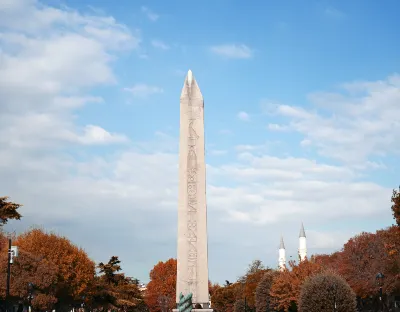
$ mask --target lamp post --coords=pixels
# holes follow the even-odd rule
[[[28,311],[31,312],[31,303],[33,298],[33,294],[34,284],[30,282],[29,284],[28,282]]]
[[[266,312],[270,312],[270,301],[269,296],[267,296],[266,305]]]
[[[244,296],[244,312],[247,312],[247,299],[245,291],[245,288],[246,280],[243,279],[241,282]]]
[[[379,272],[376,276],[376,280],[379,286],[379,300],[380,310],[383,311],[383,301],[382,299],[383,295],[382,288],[384,281],[384,279],[385,277],[383,273]]]
[[[82,300],[81,307],[83,312],[85,311],[85,296],[84,294],[81,298]]]
[[[337,312],[336,293],[337,295],[337,285],[335,282],[334,284],[328,287],[328,289],[333,295],[333,312]]]

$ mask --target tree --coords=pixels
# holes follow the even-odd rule
[[[32,302],[33,307],[39,309],[46,307],[46,309],[51,309],[56,302],[55,291],[57,280],[57,267],[52,263],[41,257],[38,257],[24,251],[20,251],[18,257],[14,259],[11,272],[11,281],[10,294],[15,304],[22,299],[26,299],[28,295],[28,283],[33,283],[34,287],[35,298]],[[7,259],[8,255],[4,252],[0,258],[0,272],[4,273],[4,277],[7,269]],[[0,288],[3,299],[5,296],[5,283],[0,283]]]
[[[275,309],[279,310],[283,310],[287,311],[290,307],[297,303],[300,295],[301,286],[308,277],[321,272],[322,268],[320,264],[315,262],[312,262],[308,260],[305,260],[297,264],[293,261],[289,261],[289,266],[292,270],[286,270],[279,272],[274,279],[271,287],[270,294],[273,299]]]
[[[398,190],[394,189],[392,194],[391,201],[393,203],[391,207],[394,219],[396,220],[396,223],[399,227],[400,225],[400,185]]]
[[[234,310],[234,305],[239,295],[238,293],[241,287],[242,286],[238,283],[229,283],[229,285],[216,289],[212,297],[212,306],[215,311],[220,312],[233,312]]]
[[[145,310],[145,305],[138,286],[138,280],[127,276],[123,273],[117,273],[121,270],[120,261],[117,256],[112,256],[109,261],[105,264],[101,262],[98,266],[99,270],[99,274],[95,279],[90,289],[90,296],[88,302],[92,309],[105,310],[115,310],[127,312],[130,311],[141,311]]]
[[[215,291],[221,287],[218,283],[213,284],[210,280],[208,284],[210,297],[212,297],[214,295]]]
[[[151,312],[161,312],[163,307],[160,304],[160,298],[164,296],[168,298],[168,308],[172,309],[176,307],[176,285],[177,267],[177,263],[176,259],[171,258],[165,262],[161,262],[161,261],[154,266],[150,273],[150,281],[147,285],[147,288],[145,297],[145,301],[150,311]]]
[[[234,312],[245,312],[246,308],[247,308],[246,306],[247,302],[243,299],[238,299],[234,304]]]
[[[277,272],[273,271],[268,271],[270,272],[265,273],[260,281],[257,286],[255,296],[256,308],[256,312],[259,312],[272,311],[273,303],[271,299],[270,292],[274,277],[277,276]]]
[[[257,286],[260,281],[266,272],[270,271],[271,269],[265,267],[260,260],[254,260],[249,266],[244,276],[240,277],[238,282],[242,285],[241,297],[242,299],[246,298],[246,303],[249,309],[255,309],[255,294]]]
[[[120,274],[116,274],[121,270],[120,264],[119,266],[120,261],[117,256],[112,256],[107,264],[105,264],[101,262],[98,264],[99,272],[104,275],[104,277],[105,281],[109,284],[118,284]]]
[[[344,279],[335,273],[330,272],[326,272],[311,276],[306,280],[301,288],[301,290],[298,307],[300,312],[310,312],[333,311],[336,303],[336,312],[356,312],[356,296],[354,292]]]
[[[41,258],[55,265],[57,272],[57,281],[55,291],[55,297],[58,299],[56,309],[66,308],[71,304],[76,304],[81,303],[81,296],[85,294],[90,284],[93,280],[95,275],[95,264],[87,255],[85,251],[71,243],[66,237],[62,237],[52,233],[47,233],[40,229],[33,229],[20,235],[15,242],[21,252],[28,253],[36,257]]]
[[[312,255],[310,261],[320,264],[324,269],[333,269],[337,268],[340,264],[341,258],[341,253],[342,252],[338,251],[331,254]]]
[[[350,239],[344,246],[341,255],[340,264],[338,268],[341,275],[344,276],[348,283],[358,296],[363,297],[372,295],[372,296],[376,295],[376,288],[375,277],[378,272],[384,272],[385,261],[384,259],[386,252],[381,240],[379,240],[376,234],[364,232]]]
[[[22,205],[15,203],[9,201],[9,197],[5,196],[7,197],[0,197],[0,226],[6,224],[7,224],[8,221],[12,219],[16,220],[20,220],[22,216],[18,211],[18,210]]]

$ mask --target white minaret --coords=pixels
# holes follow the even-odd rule
[[[283,237],[282,235],[281,237],[279,251],[279,258],[278,260],[279,270],[282,271],[286,269],[286,254],[284,242]]]
[[[298,249],[299,258],[300,262],[305,260],[307,256],[307,252],[306,237],[304,227],[302,222],[299,237],[299,251]]]

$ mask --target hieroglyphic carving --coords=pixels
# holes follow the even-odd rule
[[[187,292],[193,294],[193,301],[196,302],[197,292],[197,216],[197,212],[198,200],[197,196],[198,186],[198,166],[196,150],[196,145],[199,138],[194,128],[195,122],[200,116],[201,108],[196,105],[192,105],[189,93],[188,117],[189,121],[188,130],[188,144],[187,167],[187,231],[188,254],[187,252],[188,261]]]

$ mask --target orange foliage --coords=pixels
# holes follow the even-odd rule
[[[238,283],[234,283],[227,286],[221,287],[215,290],[215,291],[211,298],[211,302],[213,309],[217,311],[218,312],[233,312],[234,310],[234,306],[239,294],[240,288],[243,286]]]
[[[376,234],[370,233],[362,233],[352,238],[345,244],[340,258],[339,271],[346,279],[349,284],[358,296],[364,297],[372,295],[376,295],[378,286],[376,282],[376,275],[379,271],[385,275],[385,281],[383,287],[384,293],[391,293],[399,288],[399,276],[398,274],[400,266],[400,228],[393,226],[388,229],[377,231]]]
[[[262,269],[255,272],[247,274],[245,278],[244,288],[242,294],[241,292],[241,297],[242,299],[246,298],[246,302],[248,307],[251,309],[255,308],[255,303],[256,305],[255,298],[256,289],[263,276],[270,270],[264,269]]]
[[[37,257],[40,257],[55,265],[58,279],[57,281],[58,293],[62,292],[64,295],[66,291],[73,298],[79,298],[84,292],[94,277],[95,273],[95,265],[93,261],[89,259],[85,251],[72,244],[67,238],[47,233],[40,229],[34,229],[19,236],[14,244],[19,246],[20,251],[31,254]]]
[[[11,277],[12,281],[10,291],[10,296],[21,298],[26,298],[28,295],[28,282],[35,284],[35,293],[39,294],[44,293],[52,293],[57,281],[57,274],[56,276],[57,269],[54,264],[46,260],[20,250],[18,257],[14,259],[14,263],[12,264]],[[7,266],[7,255],[6,251],[2,253],[0,260],[0,272],[6,274]],[[1,283],[0,286],[2,297],[5,297],[5,283]]]
[[[272,301],[276,308],[281,309],[287,311],[293,302],[297,303],[299,299],[301,287],[306,278],[322,271],[322,266],[318,263],[305,260],[297,265],[294,261],[289,262],[290,270],[286,270],[280,273],[275,277],[273,282],[271,288],[270,294],[273,300]]]
[[[177,260],[172,258],[164,262],[160,262],[154,266],[150,273],[150,281],[147,286],[145,297],[145,301],[150,311],[151,312],[159,312],[163,310],[162,304],[167,304],[169,309],[172,309],[176,307],[176,287],[177,265]],[[160,300],[160,298],[164,298],[167,300]]]
[[[210,296],[214,296],[213,295],[217,289],[219,289],[221,287],[218,283],[212,284],[211,280],[210,282],[209,280],[208,284]]]

